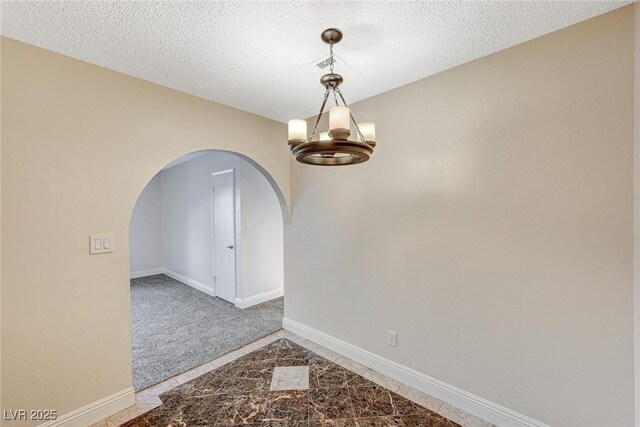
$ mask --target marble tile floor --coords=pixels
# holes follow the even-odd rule
[[[475,427],[491,427],[492,425],[420,391],[412,388],[327,349],[289,332],[281,330],[233,352],[137,393],[135,405],[92,425],[92,427],[116,427],[208,426],[223,427],[244,425],[248,427],[450,427],[456,426]]]

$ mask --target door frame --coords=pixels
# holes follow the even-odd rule
[[[211,223],[212,227],[211,231],[212,263],[212,276],[211,280],[214,295],[217,295],[215,274],[216,270],[215,241],[215,219],[214,196],[215,176],[230,173],[232,174],[234,191],[234,219],[235,273],[235,288],[234,305],[238,306],[239,292],[241,288],[242,280],[242,244],[241,233],[242,229],[241,214],[241,195],[238,183],[236,167],[215,172],[211,174]]]

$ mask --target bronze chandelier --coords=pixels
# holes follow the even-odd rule
[[[339,88],[344,79],[340,74],[334,73],[334,61],[333,46],[341,41],[343,37],[342,32],[334,27],[323,31],[321,39],[331,47],[328,61],[331,72],[322,76],[320,82],[325,87],[325,91],[319,114],[316,120],[312,134],[307,138],[307,125],[306,120],[298,119],[288,120],[288,143],[293,154],[299,162],[313,165],[330,166],[348,165],[366,162],[372,154],[376,144],[375,139],[375,124],[371,122],[356,122]],[[317,140],[314,140],[327,102],[332,93],[336,105],[329,110],[329,131],[320,133]],[[350,125],[351,121],[355,128],[355,137],[350,141],[351,132]]]

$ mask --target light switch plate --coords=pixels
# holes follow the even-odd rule
[[[95,234],[90,236],[90,254],[94,254],[109,253],[114,252],[114,234]]]

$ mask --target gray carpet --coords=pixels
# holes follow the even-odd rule
[[[283,313],[283,298],[276,299],[242,310],[219,298],[212,297],[165,275],[156,275],[131,280],[133,385],[136,391],[142,389],[216,358],[280,329],[282,325]]]

